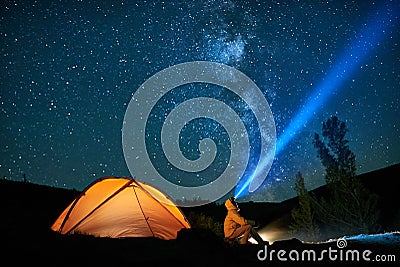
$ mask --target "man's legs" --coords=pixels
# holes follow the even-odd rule
[[[235,229],[234,233],[228,238],[231,239],[235,239],[243,235],[240,242],[242,243],[240,244],[246,244],[251,233],[252,227],[251,225],[244,225]]]

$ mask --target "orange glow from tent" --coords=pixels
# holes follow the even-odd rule
[[[181,211],[166,194],[148,184],[127,178],[105,177],[95,181],[86,188],[61,214],[52,225],[51,229],[62,234],[69,234],[76,233],[87,234],[100,237],[110,237],[114,238],[125,237],[155,237],[163,239],[176,239],[178,231],[184,228],[191,228],[184,215]]]

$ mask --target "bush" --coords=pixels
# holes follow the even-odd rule
[[[186,216],[192,228],[207,229],[211,230],[214,234],[218,236],[223,238],[224,234],[223,233],[223,224],[220,222],[215,221],[213,217],[209,216],[206,215],[202,213],[198,213],[191,211]]]

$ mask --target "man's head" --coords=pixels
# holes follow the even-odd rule
[[[240,209],[234,197],[230,197],[230,199],[231,203],[237,208],[238,212]]]

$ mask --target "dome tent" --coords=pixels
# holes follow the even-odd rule
[[[118,238],[123,237],[154,237],[167,240],[172,239],[176,239],[178,231],[184,228],[190,228],[190,225],[182,212],[167,195],[151,185],[138,181],[129,177],[104,177],[94,181],[82,191],[60,215],[50,228],[62,234],[69,234],[76,233],[87,234],[102,237]]]

